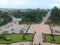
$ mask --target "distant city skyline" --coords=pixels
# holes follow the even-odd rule
[[[19,9],[17,8],[24,9],[30,8],[33,9],[39,8],[46,9],[50,9],[54,7],[55,6],[60,8],[60,0],[0,0],[0,8],[10,8]]]

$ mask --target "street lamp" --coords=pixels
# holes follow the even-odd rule
[[[56,41],[54,40],[54,36],[50,23],[53,21],[51,19],[47,19],[49,20],[47,21],[49,25],[50,30],[51,30],[52,41]]]

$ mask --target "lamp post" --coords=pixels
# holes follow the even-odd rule
[[[49,27],[51,31],[52,41],[56,41],[54,39],[54,35],[50,24],[52,21],[53,20],[49,19],[48,20]]]

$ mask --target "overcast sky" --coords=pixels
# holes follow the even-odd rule
[[[0,8],[24,8],[22,9],[27,8],[45,8],[45,9],[54,7],[55,6],[60,7],[60,0],[0,0]]]

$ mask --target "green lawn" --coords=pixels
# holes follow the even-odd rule
[[[25,35],[25,39],[23,39],[23,34],[6,34],[2,36],[6,37],[5,38],[9,38],[11,40],[5,40],[2,38],[1,40],[0,38],[0,43],[10,43],[17,42],[28,41],[32,41],[33,39],[34,34],[33,36],[33,34],[29,34]]]
[[[54,35],[54,41],[52,41],[52,38],[51,34],[46,34],[44,37],[46,42],[49,42],[60,43],[60,35]]]

